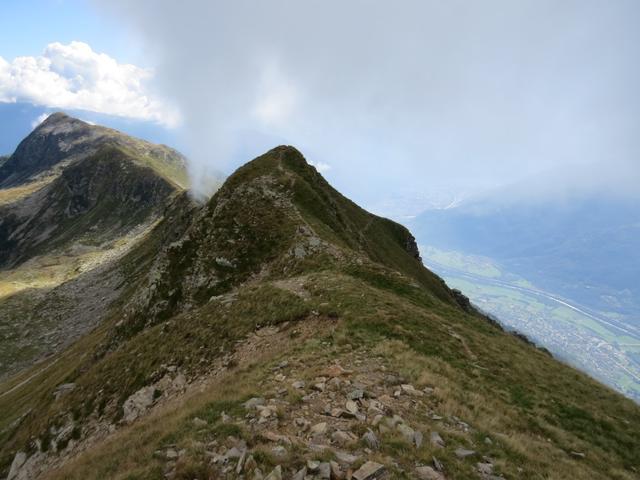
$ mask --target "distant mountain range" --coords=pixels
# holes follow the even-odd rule
[[[457,479],[632,479],[640,473],[640,408],[634,402],[558,360],[523,336],[507,331],[423,265],[415,238],[404,226],[366,211],[334,189],[292,146],[278,146],[240,167],[202,204],[191,199],[184,176],[184,158],[175,151],[57,113],[38,126],[1,165],[0,336],[0,475],[10,480],[53,479],[215,479],[296,480]]]

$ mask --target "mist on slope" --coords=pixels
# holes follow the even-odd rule
[[[452,2],[410,0],[399,2],[273,0],[268,2],[242,0],[231,2],[196,0],[185,3],[166,0],[94,0],[142,38],[153,64],[160,87],[182,110],[195,186],[211,168],[229,170],[279,143],[295,144],[310,160],[331,166],[325,173],[338,188],[366,203],[385,192],[437,188],[458,190],[481,189],[517,182],[546,172],[554,194],[584,188],[638,195],[640,137],[637,133],[640,104],[638,59],[640,4],[632,0],[602,2],[597,0]],[[533,189],[533,196],[549,194]]]

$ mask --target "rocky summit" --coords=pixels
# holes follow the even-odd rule
[[[335,479],[633,479],[640,478],[640,410],[636,404],[550,356],[523,337],[506,331],[423,266],[413,235],[401,225],[367,212],[336,191],[295,148],[281,145],[237,169],[205,204],[194,203],[168,169],[164,157],[119,144],[77,149],[78,138],[94,137],[90,127],[56,116],[42,125],[32,148],[23,145],[2,166],[14,219],[5,232],[3,286],[13,278],[31,278],[51,263],[59,270],[72,257],[81,272],[62,274],[38,286],[40,307],[30,309],[18,300],[26,292],[10,292],[0,299],[0,326],[16,354],[63,325],[82,325],[81,333],[53,348],[34,365],[14,368],[0,386],[0,474],[10,480],[25,479]],[[35,203],[53,209],[51,216],[17,214]],[[56,148],[46,139],[50,128],[61,134]],[[38,150],[47,158],[32,162],[29,152]],[[53,218],[48,229],[35,224]]]

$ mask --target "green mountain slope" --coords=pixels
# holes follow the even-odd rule
[[[144,236],[162,216],[167,203],[182,191],[186,176],[183,156],[166,147],[156,146],[103,127],[94,126],[59,113],[51,116],[22,141],[14,154],[0,165],[0,340],[0,378],[66,346],[98,323],[106,306],[120,294],[123,277],[108,274],[111,264]]]
[[[422,266],[412,235],[402,226],[370,214],[340,195],[292,147],[279,147],[241,167],[205,205],[199,208],[183,197],[176,198],[152,232],[113,266],[127,282],[120,297],[108,307],[104,322],[61,354],[0,385],[0,464],[11,480],[25,478],[303,478],[377,478],[382,471],[389,478],[513,478],[548,479],[637,478],[640,465],[640,410],[637,405],[500,328],[468,305],[465,298],[448,289],[442,280]]]

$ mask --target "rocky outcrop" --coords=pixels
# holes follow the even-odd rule
[[[407,232],[407,238],[405,244],[405,249],[412,257],[421,262],[422,260],[416,241],[414,236]]]
[[[123,421],[126,423],[131,423],[149,408],[154,402],[156,398],[156,394],[157,390],[152,386],[144,387],[136,392],[134,394],[127,398],[123,405]]]
[[[27,460],[27,456],[25,452],[18,452],[15,456],[11,465],[7,479],[8,480],[14,480],[18,475],[21,469]]]

